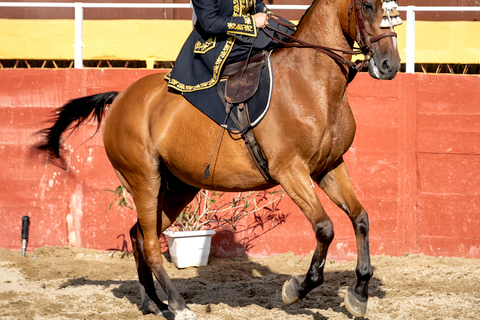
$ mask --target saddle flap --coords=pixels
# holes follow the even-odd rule
[[[255,62],[248,64],[246,69],[242,76],[243,69],[238,70],[233,74],[228,77],[225,88],[225,98],[230,104],[243,102],[249,99],[254,95],[258,88],[260,80],[260,76],[262,68],[266,61],[266,59],[262,59],[261,61]]]

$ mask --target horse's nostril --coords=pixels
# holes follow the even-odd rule
[[[381,63],[381,69],[382,67],[383,71],[390,72],[393,70],[393,66],[392,62],[388,59],[384,59]]]

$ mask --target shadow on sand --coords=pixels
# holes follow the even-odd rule
[[[174,284],[187,303],[203,305],[207,315],[213,306],[222,303],[234,308],[256,305],[266,310],[277,308],[290,315],[305,315],[312,316],[314,320],[329,319],[320,311],[330,309],[337,313],[342,313],[351,317],[343,303],[343,297],[347,286],[352,286],[355,282],[354,264],[333,264],[327,265],[324,277],[326,282],[311,292],[299,303],[289,306],[284,305],[281,298],[282,284],[293,275],[304,273],[308,270],[309,261],[302,260],[292,254],[281,255],[281,260],[275,261],[258,260],[258,262],[243,257],[229,259],[211,258],[208,266],[197,268],[191,268],[178,270],[172,264],[166,263],[166,268]],[[62,287],[96,285],[108,288],[112,286],[112,293],[119,299],[126,298],[140,309],[141,305],[141,298],[137,281],[132,280],[122,281],[97,281],[84,278],[75,278],[65,283]],[[381,280],[373,276],[369,288],[370,296],[382,298],[385,294]],[[162,290],[157,286],[157,292],[162,300],[167,300]],[[279,270],[291,270],[292,274],[272,271],[272,267]]]

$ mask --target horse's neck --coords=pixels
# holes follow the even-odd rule
[[[295,37],[312,44],[336,49],[351,50],[351,45],[347,40],[342,29],[342,25],[341,20],[348,16],[348,5],[344,8],[348,0],[333,1],[325,0],[315,0],[311,6],[302,18],[295,34]],[[332,87],[346,86],[345,66],[340,64],[332,58],[327,55],[308,48],[284,48],[279,50],[275,55],[274,68],[281,72],[294,66],[301,73],[298,80],[304,82],[322,82],[322,86]],[[352,56],[342,55],[345,59],[349,60]]]
[[[296,70],[296,74],[288,81],[296,81],[300,83],[309,83],[313,87],[322,87],[329,91],[335,91],[339,94],[332,94],[327,98],[337,100],[342,99],[347,83],[346,71],[348,68],[327,55],[310,48],[283,48],[277,51],[272,60],[273,68],[281,74],[291,74],[292,70]],[[347,50],[351,49],[350,45],[346,39],[342,29],[341,19],[346,18],[338,16],[346,10],[345,16],[348,16],[348,6],[343,8],[347,0],[340,1],[316,0],[302,18],[295,34],[295,37],[315,45],[319,45],[331,48]],[[350,56],[344,55],[344,58],[350,60]]]
[[[345,72],[348,68],[327,55],[310,48],[282,48],[275,52],[272,58],[273,69],[279,74],[288,76],[281,79],[276,78],[275,83],[284,82],[279,86],[275,86],[285,91],[285,88],[289,88],[289,93],[293,95],[299,95],[308,99],[307,95],[314,102],[321,98],[324,102],[328,100],[328,105],[333,106],[344,101],[347,83],[347,77]],[[342,30],[341,20],[348,16],[348,6],[343,9],[346,0],[340,1],[316,0],[302,19],[295,34],[297,38],[314,44],[337,49],[349,50],[351,47]],[[343,10],[347,10],[344,17],[339,17],[339,14],[343,14]],[[348,55],[344,55],[344,59],[350,59]],[[322,112],[326,112],[322,107]]]
[[[310,8],[302,19],[297,29],[295,36],[303,40],[313,44],[320,45],[332,48],[345,49],[349,49],[349,45],[343,33],[340,21],[341,17],[337,16],[343,9],[341,6],[341,2],[337,1],[316,0],[312,4]]]

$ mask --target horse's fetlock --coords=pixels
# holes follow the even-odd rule
[[[307,287],[315,287],[319,286],[324,283],[324,280],[323,271],[319,272],[319,271],[313,273],[309,272],[309,276],[306,278],[310,280],[310,285]]]
[[[359,265],[356,269],[356,274],[358,279],[363,281],[368,282],[373,276],[373,270],[371,266],[369,265]]]

